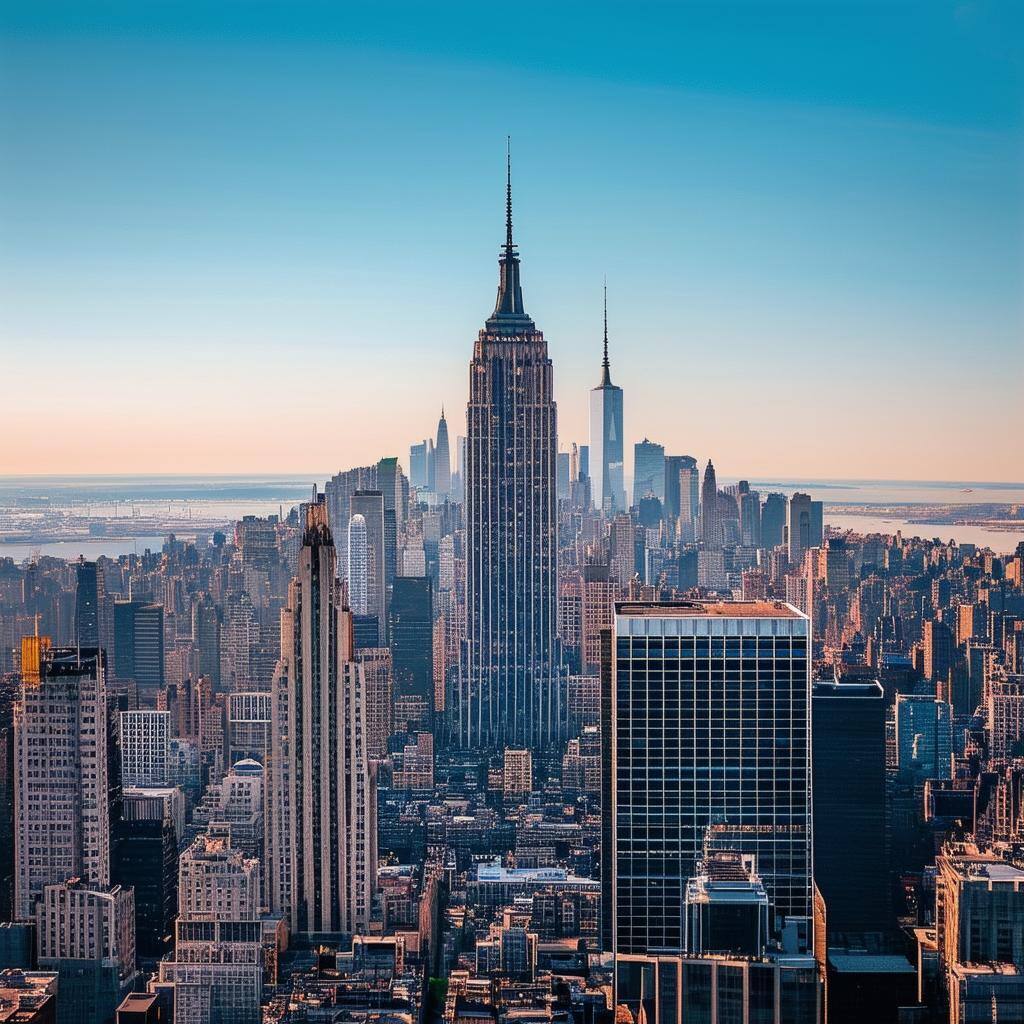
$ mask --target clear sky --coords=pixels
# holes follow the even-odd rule
[[[722,475],[1024,480],[1024,6],[1014,2],[619,3],[92,3],[3,4],[0,30],[0,473],[328,471],[394,453],[433,431],[443,402],[453,435],[463,433],[471,343],[493,305],[502,219],[505,134],[512,135],[516,226],[527,309],[546,333],[554,364],[562,446],[586,440],[588,391],[599,378],[602,278],[608,276],[613,380],[625,388],[627,441],[657,438],[672,452],[713,457]]]

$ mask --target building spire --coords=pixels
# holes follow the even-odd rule
[[[506,195],[506,242],[505,244],[506,256],[512,255],[513,246],[512,207],[511,169],[510,146],[510,136],[506,136],[506,158],[507,172]]]
[[[610,376],[610,365],[608,351],[608,330],[607,307],[607,281],[605,277],[604,287],[603,348],[602,375],[601,386],[610,386],[612,382]]]
[[[535,331],[534,323],[525,312],[519,274],[519,258],[513,238],[510,141],[510,136],[506,138],[506,237],[499,259],[499,283],[495,308],[487,323],[487,330],[510,335]]]

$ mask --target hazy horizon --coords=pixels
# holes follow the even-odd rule
[[[288,473],[296,461],[339,467],[372,461],[433,433],[443,404],[453,436],[463,433],[471,346],[493,304],[503,229],[504,138],[512,134],[515,236],[522,252],[525,305],[550,343],[562,445],[588,442],[587,397],[599,380],[602,278],[608,278],[612,379],[625,389],[626,462],[644,435],[743,477],[1018,480],[1024,472],[1024,358],[1024,82],[1020,7],[996,3],[786,8],[767,18],[751,3],[727,8],[594,5],[580,11],[521,5],[515,47],[507,46],[494,10],[468,6],[338,10],[323,4],[147,6],[50,3],[4,9],[0,118],[8,159],[0,163],[0,336],[10,388],[0,414],[0,473]]]

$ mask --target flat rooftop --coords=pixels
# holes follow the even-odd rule
[[[804,619],[804,614],[791,605],[780,601],[753,600],[749,601],[716,601],[620,602],[615,605],[616,614],[628,617],[677,618],[707,618],[711,617],[734,618],[771,618]]]

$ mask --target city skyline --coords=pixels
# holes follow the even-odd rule
[[[304,462],[331,468],[365,462],[385,449],[403,456],[443,404],[459,437],[466,391],[463,342],[487,311],[505,134],[513,135],[519,238],[531,258],[531,309],[544,325],[557,371],[561,450],[587,439],[587,398],[601,368],[601,282],[607,273],[616,380],[625,390],[626,463],[633,442],[648,435],[672,450],[713,457],[725,475],[890,478],[1010,480],[1021,476],[1014,440],[1024,428],[1024,409],[999,397],[1013,393],[1022,323],[1020,66],[1011,40],[1018,17],[1008,6],[978,4],[811,18],[797,7],[770,36],[774,55],[756,45],[765,26],[741,4],[734,33],[724,37],[706,12],[643,12],[632,22],[551,14],[547,32],[522,44],[512,101],[493,116],[509,58],[480,34],[477,16],[446,13],[430,25],[413,15],[386,47],[384,26],[365,11],[343,25],[324,8],[305,6],[293,21],[264,4],[240,32],[230,12],[142,22],[125,7],[6,12],[4,122],[15,159],[3,165],[2,339],[16,380],[56,361],[68,385],[110,396],[85,423],[56,407],[51,431],[18,430],[34,410],[32,389],[17,389],[0,421],[19,440],[0,465],[4,473],[290,472],[296,461],[288,420],[299,375],[310,362],[337,381],[336,400],[305,409]],[[976,404],[994,400],[1004,428],[983,442]],[[675,44],[684,58],[668,64],[639,58]],[[881,34],[881,60],[863,59]],[[163,430],[169,416],[178,420],[172,444]],[[738,415],[721,416],[723,391]],[[670,372],[651,372],[667,350]],[[863,417],[865,400],[886,415]]]

